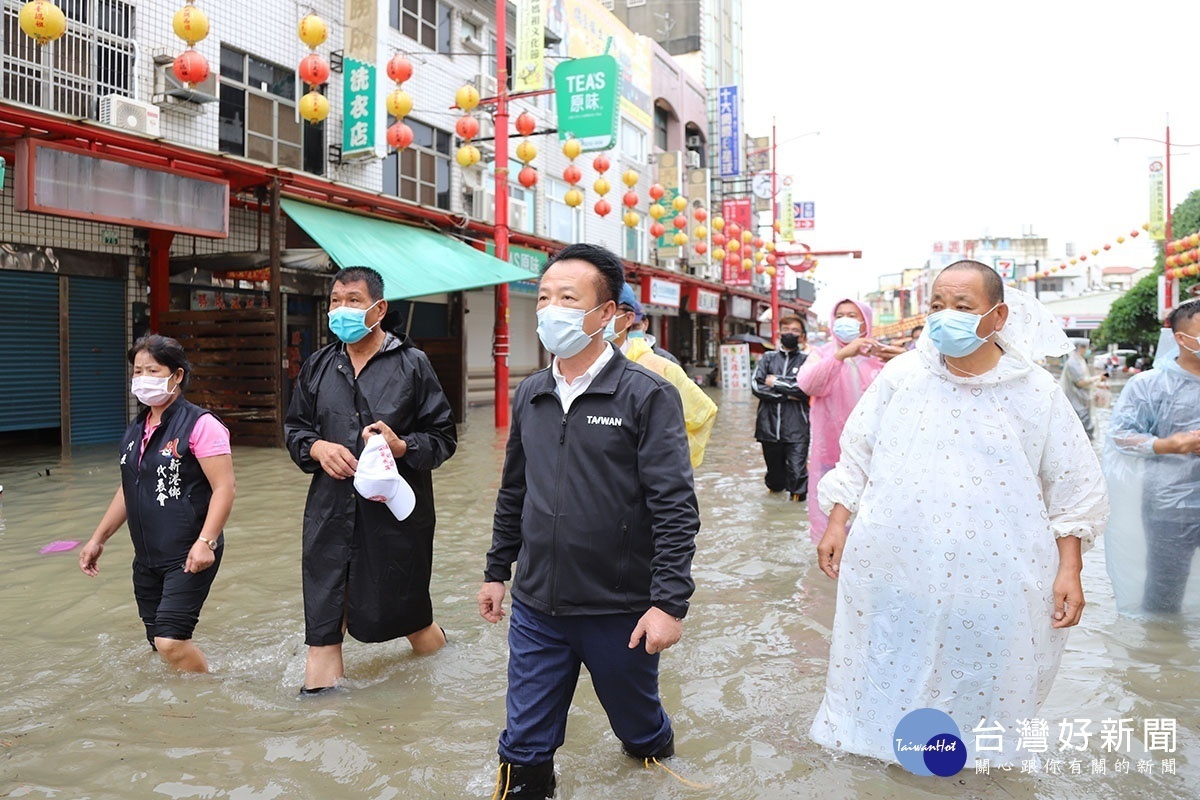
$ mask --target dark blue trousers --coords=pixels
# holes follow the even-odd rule
[[[658,656],[645,653],[644,642],[632,650],[627,646],[640,614],[616,614],[596,616],[550,616],[536,611],[513,599],[510,623],[506,729],[500,735],[498,752],[501,759],[519,765],[532,766],[549,761],[564,742],[568,712],[578,680],[581,664],[588,668],[596,692],[614,732],[632,755],[652,754],[665,746],[672,736],[671,723],[662,706],[658,691]]]

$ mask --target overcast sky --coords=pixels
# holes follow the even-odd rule
[[[1118,135],[1163,139],[1169,113],[1172,143],[1200,144],[1200,97],[1195,76],[1200,68],[1200,2],[1021,0],[1000,3],[815,0],[744,0],[745,128],[750,135],[769,135],[773,115],[777,126],[779,173],[794,178],[794,199],[816,202],[816,228],[803,240],[815,250],[862,249],[863,260],[823,258],[817,276],[817,310],[824,313],[836,297],[870,292],[880,275],[925,263],[934,241],[1020,235],[1029,229],[1050,239],[1051,253],[1063,254],[1065,243],[1074,242],[1081,253],[1112,243],[1100,265],[1149,265],[1154,257],[1145,234],[1118,247],[1114,239],[1148,220],[1148,158],[1165,152],[1162,145],[1143,141],[1113,142]],[[1200,148],[1172,148],[1172,199],[1175,205],[1200,186]],[[814,129],[821,135],[791,139]]]

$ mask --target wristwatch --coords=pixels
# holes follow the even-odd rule
[[[211,551],[215,552],[218,548],[218,543],[216,539],[210,540],[202,536],[197,539],[207,545]]]

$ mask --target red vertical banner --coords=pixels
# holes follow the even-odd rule
[[[752,207],[750,198],[742,199],[725,199],[722,204],[722,215],[727,227],[731,224],[735,224],[742,230],[752,230]],[[752,271],[745,271],[742,266],[742,250],[739,249],[725,259],[723,266],[723,284],[730,286],[752,286]]]

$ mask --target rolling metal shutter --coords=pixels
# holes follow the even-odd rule
[[[69,336],[70,440],[72,445],[119,442],[126,426],[126,342],[123,300],[124,286],[120,280],[72,276],[69,280]]]
[[[0,270],[0,431],[30,430],[60,427],[59,282],[57,274]]]

